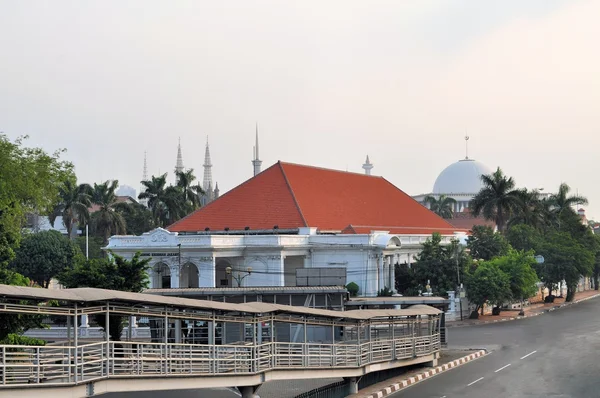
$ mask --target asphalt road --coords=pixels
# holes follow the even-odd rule
[[[585,398],[600,397],[600,378],[598,374],[600,358],[600,300],[596,298],[543,315],[514,321],[470,327],[448,329],[450,346],[486,348],[492,351],[487,356],[429,379],[392,395],[395,398],[447,398],[464,397],[468,398],[577,397]]]

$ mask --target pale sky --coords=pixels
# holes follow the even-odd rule
[[[82,183],[116,179],[139,190],[144,154],[147,150],[149,174],[172,173],[176,161],[177,139],[181,137],[185,167],[193,167],[201,180],[205,141],[210,141],[214,177],[223,193],[251,177],[255,121],[259,123],[260,149],[264,169],[279,160],[359,172],[368,153],[375,166],[373,174],[381,175],[411,195],[430,192],[438,173],[449,164],[464,157],[464,131],[471,137],[469,155],[493,168],[499,166],[520,185],[554,191],[562,181],[589,198],[588,218],[600,218],[600,186],[595,179],[598,161],[595,155],[600,138],[600,0],[462,1],[332,1],[241,0],[237,1],[52,1],[0,0],[0,130],[12,138],[26,134],[30,136],[29,144],[51,151],[65,147]]]

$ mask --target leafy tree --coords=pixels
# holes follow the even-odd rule
[[[424,198],[424,203],[428,205],[429,209],[441,217],[445,219],[449,219],[453,218],[453,208],[456,203],[456,200],[452,198],[445,195],[440,195],[438,199],[431,195],[429,195]]]
[[[563,232],[552,232],[547,235],[540,252],[544,257],[545,261],[538,266],[538,274],[542,280],[549,289],[553,289],[560,281],[565,280],[567,287],[567,301],[572,301],[574,297],[576,288],[579,281],[580,277],[592,275],[596,252],[591,251],[572,237],[569,233]]]
[[[434,295],[447,296],[447,291],[454,290],[458,284],[458,270],[463,275],[470,261],[469,257],[456,240],[449,245],[445,246],[441,244],[441,234],[435,233],[423,244],[423,248],[416,261],[413,265],[414,273],[414,284],[413,289],[426,286],[429,279]],[[396,277],[398,282],[398,274]]]
[[[106,244],[111,235],[120,234],[124,234],[126,231],[125,221],[122,215],[114,210],[113,207],[117,202],[117,197],[115,193],[118,186],[118,181],[114,180],[111,182],[107,181],[101,184],[94,184],[92,196],[92,201],[100,207],[94,214],[94,219],[93,228],[99,236],[103,237]]]
[[[553,222],[555,217],[552,211],[552,203],[547,199],[542,199],[538,190],[533,190],[521,189],[517,191],[517,201],[515,206],[513,209],[513,213],[508,223],[509,227],[514,225],[525,224],[540,230],[546,230]]]
[[[470,201],[470,207],[473,215],[477,217],[481,214],[487,219],[495,222],[500,232],[504,232],[512,211],[519,204],[519,191],[515,189],[515,183],[512,177],[506,177],[499,167],[495,172],[489,175],[481,175],[483,187],[475,197]]]
[[[85,225],[89,220],[89,208],[92,204],[91,199],[92,189],[90,185],[86,184],[81,184],[77,185],[74,179],[68,179],[63,182],[59,188],[59,199],[49,217],[50,222],[53,227],[57,216],[62,216],[63,222],[67,230],[68,235],[72,240],[74,237],[74,232],[73,228],[77,225]]]
[[[346,288],[350,294],[351,297],[355,297],[358,295],[359,289],[359,285],[354,282],[351,282],[346,285]]]
[[[137,203],[132,203],[120,202],[113,206],[114,210],[120,214],[125,221],[126,227],[126,233],[132,235],[140,235],[145,232],[152,230],[155,226],[152,212],[147,208],[141,204]]]
[[[410,268],[407,264],[395,264],[395,288],[397,292],[403,295],[408,296],[418,296],[418,283],[415,282],[414,268]]]
[[[88,243],[88,254],[90,259],[98,259],[103,258],[106,256],[104,251],[101,249],[104,245],[104,241],[102,237],[93,236],[89,236]],[[83,256],[85,256],[86,250],[86,236],[80,236],[75,239],[75,243],[79,248]]]
[[[510,226],[506,236],[507,240],[512,247],[517,250],[526,251],[533,250],[536,254],[543,244],[543,236],[540,231],[529,225],[521,224]]]
[[[152,176],[151,180],[143,181],[142,182],[146,189],[138,195],[138,199],[148,199],[148,205],[152,212],[154,217],[154,221],[157,226],[162,227],[166,226],[178,220],[186,214],[185,202],[183,199],[183,194],[180,187],[174,186],[166,186],[166,179],[167,175],[166,173],[158,177]]]
[[[510,285],[510,297],[514,300],[522,301],[527,299],[535,294],[537,289],[536,283],[539,279],[534,269],[537,265],[533,252],[526,252],[512,249],[505,255],[491,260],[490,263],[495,265],[509,277]]]
[[[504,273],[498,266],[492,262],[482,262],[473,273],[468,275],[466,279],[467,287],[467,296],[472,303],[476,305],[475,311],[470,316],[477,319],[479,310],[487,303],[491,304],[495,306],[499,306],[510,297],[510,281],[509,276]]]
[[[27,235],[22,242],[15,259],[10,266],[13,270],[17,271],[34,281],[42,287],[47,288],[51,280],[63,271],[64,269],[73,267],[76,262],[81,260],[81,254],[77,246],[60,232],[53,230]]]
[[[65,270],[59,277],[60,284],[68,288],[85,287],[89,287],[123,291],[132,292],[140,292],[146,288],[149,282],[147,272],[148,264],[151,258],[141,259],[141,254],[137,252],[131,260],[127,260],[122,257],[113,254],[113,258],[98,259],[94,259],[77,264],[73,268]],[[109,334],[114,341],[120,341],[123,328],[123,317],[119,315],[111,315],[109,318]],[[96,317],[96,320],[100,326],[106,329],[105,317],[101,315]]]
[[[505,255],[509,251],[510,246],[505,238],[500,233],[495,233],[491,227],[478,225],[473,227],[471,236],[467,240],[467,246],[470,250],[471,256],[476,259],[489,260],[495,257]]]
[[[384,287],[384,288],[379,290],[377,294],[378,297],[389,297],[393,296],[394,292],[393,290],[388,287]]]

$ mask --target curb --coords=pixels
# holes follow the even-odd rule
[[[595,295],[586,297],[582,299],[573,302],[565,303],[546,309],[540,312],[534,313],[529,315],[506,318],[487,321],[480,322],[476,323],[458,324],[453,325],[452,323],[448,322],[446,325],[447,328],[456,328],[474,326],[493,323],[504,322],[516,320],[538,316],[546,313],[554,311],[561,308],[580,303],[581,302],[598,297],[600,296],[600,293]]]
[[[486,350],[481,350],[474,353],[436,367],[420,374],[408,378],[397,383],[395,383],[377,392],[370,395],[364,396],[364,398],[381,398],[406,388],[436,375],[457,367],[472,361],[486,355]]]

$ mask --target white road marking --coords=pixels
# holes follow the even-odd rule
[[[534,351],[520,358],[521,360],[524,359],[537,352],[537,351],[538,350]]]
[[[480,381],[485,378],[483,377],[480,378],[474,381],[467,385],[468,386],[470,386],[478,382],[479,381]]]
[[[495,373],[496,373],[512,365],[510,364],[508,364],[496,370]]]

